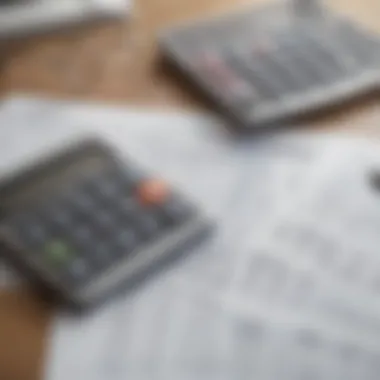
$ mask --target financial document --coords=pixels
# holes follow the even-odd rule
[[[87,104],[75,105],[66,102],[16,98],[3,104],[0,114],[1,153],[0,174],[4,177],[26,161],[42,155],[83,133],[98,134],[107,139],[128,156],[172,182],[200,204],[216,221],[217,229],[213,238],[194,252],[184,261],[157,275],[131,294],[123,294],[87,315],[75,316],[66,311],[58,311],[52,324],[46,359],[45,380],[81,379],[86,380],[252,380],[342,379],[378,379],[380,348],[378,340],[331,318],[325,309],[318,309],[319,314],[300,308],[300,301],[307,299],[308,283],[316,277],[307,272],[302,276],[288,275],[298,281],[289,304],[285,297],[276,295],[276,289],[283,287],[281,265],[269,255],[256,259],[259,250],[267,241],[277,220],[287,214],[314,185],[315,173],[323,179],[333,162],[351,149],[351,141],[318,134],[268,136],[253,140],[239,141],[224,133],[220,120],[203,115],[176,114],[107,108]],[[255,278],[260,280],[257,293],[252,292]],[[3,270],[0,274],[8,273],[5,282],[12,278],[11,272]],[[299,267],[290,263],[290,270]]]
[[[287,212],[277,217],[273,224],[266,232],[259,243],[253,240],[248,243],[246,251],[251,253],[242,264],[239,279],[246,279],[238,284],[241,290],[250,293],[250,298],[256,298],[257,292],[268,292],[275,287],[281,288],[281,293],[290,296],[293,288],[289,283],[289,278],[309,278],[308,284],[304,282],[303,290],[305,301],[298,308],[304,312],[308,310],[314,315],[328,315],[339,324],[343,323],[379,339],[380,333],[380,306],[379,297],[380,261],[378,256],[380,216],[379,202],[380,196],[378,178],[380,171],[379,143],[362,139],[356,139],[350,149],[339,155],[326,167],[320,169],[315,168],[313,184]],[[272,307],[284,307],[271,299]],[[256,268],[255,274],[248,268]],[[244,297],[239,304],[244,303]]]

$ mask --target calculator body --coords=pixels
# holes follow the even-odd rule
[[[380,72],[380,38],[346,18],[327,9],[310,0],[310,9],[303,9],[302,5],[308,1],[275,2],[261,7],[249,7],[222,15],[193,21],[168,28],[162,31],[159,40],[163,57],[202,92],[220,111],[234,121],[233,128],[242,131],[256,131],[268,126],[274,126],[283,121],[293,120],[338,105],[379,88]]]
[[[134,287],[149,275],[175,258],[186,252],[190,245],[199,242],[211,229],[211,222],[174,189],[162,204],[144,206],[135,196],[135,188],[148,176],[133,163],[125,161],[113,148],[100,140],[91,138],[84,140],[41,161],[3,181],[0,188],[0,236],[1,252],[20,270],[55,295],[72,305],[81,308],[99,303],[117,290]]]

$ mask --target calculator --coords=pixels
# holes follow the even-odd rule
[[[24,273],[67,303],[81,308],[96,304],[120,288],[131,289],[156,271],[187,252],[197,243],[202,241],[212,229],[212,223],[183,195],[160,179],[150,176],[136,164],[123,159],[112,146],[97,138],[86,138],[81,141],[39,161],[4,180],[0,187],[0,234],[1,252]]]
[[[253,131],[269,125],[275,125],[281,121],[293,120],[339,104],[378,89],[380,76],[380,40],[379,36],[322,6],[317,0],[295,0],[287,2],[278,2],[261,7],[250,8],[223,15],[174,26],[162,31],[158,41],[164,58],[191,82],[224,113],[234,120],[234,126],[243,131]]]

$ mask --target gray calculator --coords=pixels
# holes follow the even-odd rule
[[[147,174],[134,163],[123,161],[111,146],[97,139],[90,138],[73,145],[3,181],[0,187],[0,234],[1,252],[26,274],[46,288],[70,303],[81,308],[92,305],[102,300],[114,290],[133,287],[146,277],[175,258],[189,251],[190,245],[201,241],[211,229],[211,224],[192,203],[163,181]]]
[[[233,119],[244,130],[255,130],[263,126],[298,117],[338,104],[378,88],[380,77],[380,38],[351,21],[330,11],[314,0],[294,0],[253,8],[244,9],[234,13],[176,26],[162,32],[160,38],[160,44],[164,57],[184,74],[221,110]]]

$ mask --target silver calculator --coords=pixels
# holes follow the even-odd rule
[[[336,105],[377,88],[380,76],[380,41],[379,37],[347,19],[326,9],[315,0],[295,0],[291,2],[281,2],[258,8],[250,8],[218,17],[210,18],[170,28],[162,32],[160,39],[161,50],[165,58],[201,90],[218,108],[235,121],[234,125],[243,130],[253,130],[282,121],[296,118]]]

